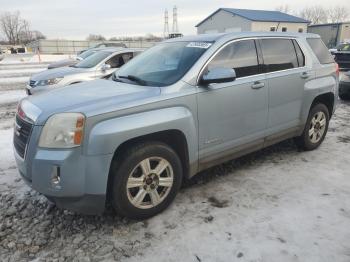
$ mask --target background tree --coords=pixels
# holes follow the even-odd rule
[[[17,11],[12,13],[10,12],[5,12],[0,15],[0,29],[4,34],[8,40],[10,44],[18,44],[19,42],[19,36],[22,30],[23,22],[21,18],[20,17],[20,13],[21,12]]]
[[[300,16],[305,19],[310,21],[312,24],[316,24],[327,23],[328,21],[328,11],[321,6],[317,5],[316,6],[308,7],[303,8],[299,15]]]
[[[105,41],[106,39],[104,36],[95,34],[89,34],[89,35],[86,39],[86,40],[91,41]]]
[[[289,5],[287,4],[283,5],[281,5],[276,7],[275,10],[278,11],[289,14],[290,12],[291,14],[291,9]]]
[[[349,13],[345,6],[336,6],[334,7],[329,9],[328,13],[329,17],[329,22],[333,23],[346,22],[349,17]]]
[[[30,27],[30,23],[26,20],[21,18],[19,10],[14,12],[5,12],[0,14],[0,30],[4,35],[8,43],[13,45],[20,44],[26,44],[32,41],[40,39],[44,39],[46,38],[41,32],[37,31],[32,31]]]

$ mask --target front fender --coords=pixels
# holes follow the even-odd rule
[[[118,117],[100,122],[93,127],[92,128],[88,137],[87,154],[92,155],[113,154],[121,144],[131,139],[158,132],[169,130],[176,130],[180,131],[184,134],[187,141],[189,160],[191,165],[197,162],[198,158],[198,144],[195,118],[193,116],[191,112],[187,107],[178,107],[164,108]]]

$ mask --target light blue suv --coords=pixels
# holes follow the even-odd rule
[[[19,103],[14,132],[14,150],[19,171],[24,180],[35,190],[41,193],[61,207],[89,214],[101,212],[105,209],[106,203],[110,202],[119,214],[133,218],[143,219],[161,212],[172,202],[184,179],[190,178],[202,170],[289,138],[294,138],[300,147],[309,150],[317,148],[325,138],[329,121],[335,109],[337,94],[338,74],[336,65],[319,36],[310,34],[264,33],[232,33],[176,38],[159,44],[136,57],[114,74],[111,80],[97,80],[62,88],[43,94],[26,98]]]

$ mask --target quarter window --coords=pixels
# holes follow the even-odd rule
[[[323,42],[320,38],[308,38],[307,41],[311,48],[321,64],[326,64],[335,62],[331,55],[327,48]]]
[[[212,60],[208,65],[208,70],[219,67],[230,68],[234,69],[236,73],[236,78],[259,74],[259,65],[258,61],[256,48],[254,40],[242,40],[244,41],[235,42],[228,45],[221,50]]]
[[[264,62],[265,72],[271,72],[295,68],[299,67],[298,62],[297,56],[295,50],[292,40],[288,39],[275,39],[261,39],[261,45]]]

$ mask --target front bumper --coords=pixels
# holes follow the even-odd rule
[[[37,139],[42,127],[34,126],[32,133],[24,159],[19,156],[14,148],[15,158],[19,172],[23,179],[30,187],[44,195],[60,207],[81,213],[90,214],[95,214],[102,213],[105,208],[105,204],[110,163],[112,159],[112,155],[102,155],[86,156],[82,154],[82,148],[64,149],[45,149],[37,147]],[[60,178],[58,185],[54,180],[58,173]]]

